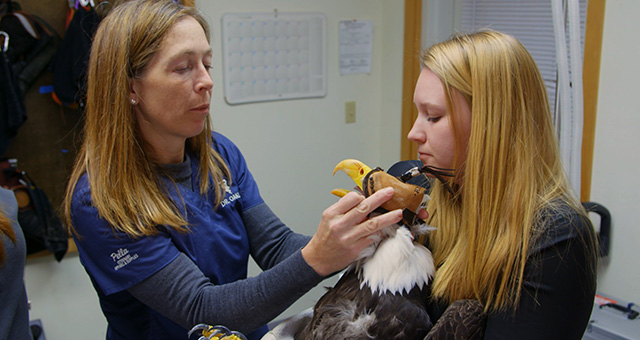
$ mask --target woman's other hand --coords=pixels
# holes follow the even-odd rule
[[[316,232],[310,241],[302,250],[303,259],[321,276],[326,276],[343,269],[356,259],[362,250],[373,242],[370,236],[387,227],[400,221],[402,217],[402,211],[398,209],[372,218],[366,218],[370,213],[393,196],[394,188],[385,188],[367,198],[355,192],[351,192],[342,198],[323,212],[322,219]]]

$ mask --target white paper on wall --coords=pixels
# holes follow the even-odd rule
[[[326,68],[326,18],[324,14],[310,13],[290,13],[275,12],[271,13],[228,13],[222,16],[222,33],[224,88],[225,99],[230,104],[236,104],[253,102],[325,96],[327,91]]]
[[[362,21],[352,20],[350,21],[341,21],[339,27],[339,40],[340,42],[339,49],[340,71],[341,75],[355,74],[359,74],[363,73],[368,74],[371,72],[373,31],[373,26],[372,21]]]

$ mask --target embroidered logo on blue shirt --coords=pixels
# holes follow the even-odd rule
[[[222,179],[222,183],[225,188],[225,191],[230,194],[234,194],[233,193],[226,180],[227,179]]]
[[[118,250],[110,255],[112,259],[116,264],[115,268],[113,269],[117,271],[138,258],[138,254],[129,254],[129,250],[127,249],[119,248]]]
[[[224,199],[221,203],[221,207],[224,207],[230,203],[240,198],[241,196],[239,192],[233,193],[226,180],[224,178],[222,181],[222,185],[224,186],[226,193],[230,194],[229,196]]]

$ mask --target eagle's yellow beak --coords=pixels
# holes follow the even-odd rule
[[[425,208],[427,202],[430,198],[426,192],[425,188],[416,185],[403,182],[398,178],[387,173],[378,168],[373,170],[362,162],[354,159],[345,159],[336,165],[333,174],[340,170],[346,173],[356,184],[359,187],[362,194],[367,197],[384,188],[389,187],[394,187],[394,196],[379,206],[387,211],[391,211],[397,209],[403,209],[406,215],[402,221],[407,225],[414,225],[417,220],[417,215],[420,210]],[[345,196],[349,191],[344,189],[334,189],[331,193],[339,197]],[[362,182],[366,180],[367,184]]]
[[[336,165],[333,172],[333,176],[339,170],[341,170],[347,174],[356,184],[361,190],[363,189],[362,184],[364,178],[372,169],[363,163],[357,160],[353,159],[345,159]]]

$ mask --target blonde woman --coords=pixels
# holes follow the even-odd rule
[[[245,333],[249,339],[259,339],[266,331],[265,325],[326,276],[344,268],[370,243],[371,234],[400,220],[402,211],[395,211],[367,220],[367,214],[394,195],[392,188],[365,199],[357,194],[347,195],[324,212],[316,234],[312,238],[294,233],[277,218],[261,198],[256,184],[239,149],[227,137],[211,131],[209,105],[213,84],[210,74],[212,54],[207,23],[195,9],[167,0],[128,1],[112,10],[101,23],[93,41],[88,68],[85,135],[68,187],[64,205],[67,222],[72,228],[81,261],[92,281],[108,324],[106,339],[186,339],[188,330],[198,323],[221,325]],[[249,255],[265,270],[256,277],[246,278]]]
[[[32,340],[29,325],[28,301],[24,282],[24,272],[26,257],[26,246],[25,239],[18,221],[18,205],[13,191],[0,187],[0,299],[2,306],[0,310],[0,339]]]
[[[433,282],[429,313],[436,321],[448,305],[459,299],[477,299],[483,304],[488,315],[484,339],[581,339],[594,302],[596,275],[595,235],[585,212],[568,186],[559,155],[545,87],[532,57],[515,38],[495,31],[483,31],[454,37],[424,51],[421,60],[423,67],[415,88],[414,99],[419,114],[407,137],[418,145],[419,159],[426,165],[455,169],[455,175],[449,182],[452,193],[440,182],[435,183],[428,208],[428,223],[437,228],[428,239],[438,268]]]

